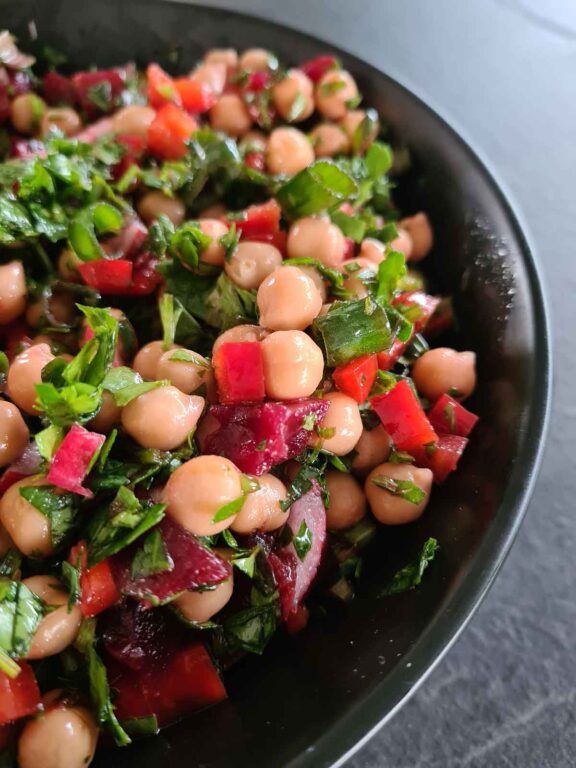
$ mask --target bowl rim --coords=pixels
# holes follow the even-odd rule
[[[323,47],[367,69],[370,76],[386,79],[434,115],[441,127],[460,148],[481,174],[500,206],[517,240],[521,257],[527,272],[528,292],[534,322],[535,358],[540,362],[536,368],[533,389],[536,396],[528,405],[526,432],[532,436],[521,445],[499,509],[454,594],[447,599],[442,609],[398,666],[364,698],[343,715],[310,746],[287,764],[292,768],[327,766],[338,768],[354,755],[401,708],[423,683],[458,639],[491,587],[510,550],[522,522],[538,476],[548,430],[552,396],[552,352],[548,305],[540,267],[523,218],[509,191],[487,159],[457,122],[412,86],[404,83],[398,73],[388,74],[329,40],[300,30],[296,27],[261,16],[221,6],[211,6],[187,0],[158,0],[167,3],[197,7],[211,12],[220,11],[300,36],[319,48]]]

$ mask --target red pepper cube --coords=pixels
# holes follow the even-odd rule
[[[398,339],[395,339],[392,346],[389,350],[377,353],[378,367],[380,370],[387,371],[391,369],[398,361],[404,352],[409,342],[403,342]]]
[[[123,259],[101,259],[82,263],[78,266],[78,270],[85,283],[105,295],[124,293],[132,282],[133,264],[131,261]]]
[[[27,662],[19,661],[20,672],[14,679],[0,671],[0,725],[4,725],[20,718],[33,714],[41,708],[40,694],[34,673]]]
[[[469,441],[466,437],[455,435],[441,435],[435,443],[413,452],[417,465],[431,469],[434,475],[434,479],[437,484],[443,483],[451,472],[455,471],[462,455]]]
[[[174,104],[166,102],[158,111],[148,130],[147,138],[148,148],[151,153],[162,160],[178,160],[185,156],[188,151],[186,143],[198,128],[197,122],[186,112]]]
[[[217,102],[217,97],[208,84],[200,81],[187,78],[179,78],[174,80],[174,86],[179,96],[183,108],[190,112],[197,113],[203,113],[209,110]]]
[[[261,235],[269,235],[278,232],[280,227],[281,209],[276,200],[272,199],[265,203],[256,205],[249,206],[244,213],[244,217],[239,219],[235,220],[236,229],[239,231],[242,238],[249,240],[257,239],[256,236]]]
[[[367,354],[359,357],[345,364],[336,367],[333,373],[333,380],[339,390],[353,398],[360,404],[364,403],[368,396],[376,378],[378,367],[377,354]]]
[[[438,437],[427,417],[417,397],[406,380],[400,380],[391,390],[372,399],[372,406],[379,417],[384,427],[398,450],[408,452],[438,441]]]
[[[392,303],[396,308],[400,310],[405,317],[414,324],[414,334],[423,330],[434,313],[440,302],[440,299],[420,291],[403,292],[393,299]]]
[[[152,63],[148,65],[146,72],[148,102],[153,108],[158,109],[168,103],[172,103],[181,106],[182,102],[179,92],[172,77],[165,72],[157,63]]]
[[[213,360],[213,364],[218,388],[220,403],[233,403],[263,400],[265,396],[263,361],[260,342],[239,342],[237,343],[224,343],[217,350]]]
[[[96,616],[119,601],[120,595],[116,587],[108,559],[105,560],[82,573],[80,581],[81,595],[81,612],[84,617],[89,618]]]
[[[301,64],[298,68],[302,71],[316,84],[329,70],[338,69],[340,66],[338,59],[332,55],[321,55]]]
[[[438,434],[456,435],[467,438],[479,419],[477,416],[468,410],[448,394],[443,394],[436,402],[432,408],[428,413],[428,417],[432,425]]]

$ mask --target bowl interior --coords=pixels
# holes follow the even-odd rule
[[[332,764],[400,703],[453,639],[488,586],[504,556],[520,518],[538,456],[548,397],[548,347],[541,295],[531,256],[510,208],[477,158],[438,116],[402,87],[355,58],[340,54],[345,66],[356,76],[367,104],[376,107],[393,136],[402,136],[414,158],[410,181],[399,190],[405,211],[428,210],[434,225],[437,241],[428,267],[437,290],[453,295],[461,330],[455,343],[478,353],[478,387],[473,407],[482,418],[457,474],[434,494],[433,502],[420,522],[406,528],[382,530],[366,562],[368,585],[375,586],[411,558],[429,535],[437,538],[442,549],[420,588],[400,596],[378,600],[366,595],[339,612],[313,622],[299,638],[277,638],[262,658],[248,658],[228,675],[229,701],[123,751],[102,753],[96,765],[148,768],[167,758],[173,768],[192,765],[321,766]],[[80,3],[75,0],[0,0],[4,26],[18,33],[24,49],[29,47],[29,22],[34,20],[40,43],[65,51],[73,68],[118,64],[132,59],[143,65],[153,59],[173,70],[187,71],[207,48],[217,46],[267,46],[289,62],[300,61],[334,48],[287,29],[252,18],[193,6],[141,0],[102,0],[98,3]]]

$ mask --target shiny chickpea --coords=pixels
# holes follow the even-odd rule
[[[286,400],[309,396],[316,390],[322,379],[324,371],[324,361],[322,351],[308,335],[300,331],[278,331],[266,337],[261,343],[264,368],[266,395],[273,399]]]
[[[340,120],[340,125],[347,135],[350,142],[354,141],[356,131],[360,128],[366,117],[366,111],[362,110],[351,110]],[[374,123],[362,138],[362,140],[358,149],[363,152],[371,145],[378,136],[380,129],[380,125],[378,119]]]
[[[42,382],[42,369],[55,358],[47,344],[43,343],[30,347],[19,354],[15,357],[9,369],[7,379],[7,391],[11,400],[22,410],[29,414],[38,414],[35,409],[36,395],[35,385]]]
[[[165,386],[137,396],[123,408],[121,419],[123,427],[130,436],[143,447],[164,450],[172,450],[180,446],[195,427],[202,413],[205,401],[203,397],[186,395],[174,386]]]
[[[229,71],[236,69],[238,65],[238,54],[236,50],[231,48],[226,49],[212,49],[206,53],[203,59],[203,64],[224,64]]]
[[[305,134],[293,127],[280,127],[273,130],[269,137],[266,155],[267,168],[271,174],[294,176],[313,162],[315,157],[313,147]]]
[[[374,468],[367,477],[365,483],[365,491],[372,513],[379,522],[389,525],[399,525],[411,522],[420,517],[428,503],[433,481],[433,473],[428,469],[414,467],[410,464],[401,464],[383,463]],[[376,485],[374,481],[382,478],[396,480],[412,483],[425,492],[425,496],[421,502],[416,504],[391,491]]]
[[[210,365],[206,359],[197,353],[187,350],[170,350],[163,353],[159,359],[157,367],[157,378],[163,380],[169,380],[171,384],[185,394],[190,394],[195,391],[203,384],[205,384]],[[193,360],[188,361],[173,359],[176,352],[187,353]]]
[[[308,276],[313,281],[321,296],[322,302],[326,302],[328,292],[326,282],[317,268],[310,265],[299,265],[298,269]]]
[[[346,70],[329,70],[318,82],[315,95],[316,107],[321,114],[330,120],[340,120],[345,117],[348,110],[348,103],[358,97],[358,88],[352,76]]]
[[[203,83],[210,87],[214,94],[218,95],[222,93],[225,87],[227,78],[227,68],[225,63],[221,62],[210,63],[202,64],[190,73],[190,79]]]
[[[289,122],[300,122],[307,119],[314,112],[314,88],[312,82],[305,73],[297,69],[290,69],[284,77],[272,87],[272,101],[280,117]]]
[[[146,224],[150,224],[161,215],[165,215],[175,226],[179,226],[184,221],[186,213],[185,205],[180,199],[169,197],[159,191],[151,191],[143,195],[137,203],[137,209],[140,216]]]
[[[175,599],[171,604],[186,621],[203,623],[208,621],[223,608],[228,603],[232,596],[233,592],[233,574],[228,579],[216,585],[214,589],[200,591],[188,590]]]
[[[15,260],[0,266],[0,325],[5,325],[16,319],[22,314],[26,307],[27,291],[25,274],[22,262]]]
[[[329,470],[326,474],[326,482],[329,495],[329,503],[326,509],[327,526],[331,530],[340,530],[348,528],[360,521],[365,516],[367,509],[366,498],[360,485],[351,475],[335,470]]]
[[[170,476],[162,498],[167,505],[167,512],[174,520],[192,533],[199,536],[215,534],[229,527],[234,522],[234,515],[219,522],[213,522],[214,517],[220,509],[243,495],[240,472],[232,462],[220,456],[204,455],[192,459],[182,465]]]
[[[270,65],[275,63],[275,56],[266,50],[261,48],[252,48],[246,50],[240,57],[238,61],[238,69],[242,72],[266,72],[270,67]]]
[[[64,136],[73,136],[81,130],[82,126],[82,122],[78,113],[74,109],[66,107],[60,108],[48,108],[42,116],[40,124],[40,132],[42,136],[46,136],[54,129],[61,131]]]
[[[367,287],[364,281],[371,275],[376,275],[377,268],[373,261],[367,259],[362,257],[352,258],[342,263],[342,271],[345,276],[344,283],[344,288],[352,293],[358,298],[365,298],[369,292]]]
[[[293,266],[284,266],[276,268],[261,284],[257,293],[257,304],[260,316],[260,324],[272,330],[304,330],[318,315],[322,306],[322,297],[313,280],[297,267]]]
[[[247,534],[259,531],[269,531],[277,529],[285,522],[288,516],[288,511],[283,511],[279,503],[287,498],[286,488],[282,482],[272,474],[263,474],[256,479],[260,487],[257,491],[248,494],[242,508],[232,523],[231,529],[235,532],[241,534]]]
[[[58,654],[74,642],[79,630],[82,619],[82,615],[79,606],[75,605],[69,609],[67,604],[69,599],[69,595],[62,584],[53,576],[45,576],[39,575],[25,579],[22,583],[49,606],[56,609],[51,611],[40,621],[33,638],[31,646],[26,658],[31,659],[39,659]]]
[[[147,139],[148,129],[155,117],[155,110],[149,106],[133,104],[124,107],[117,111],[112,117],[112,132],[123,135],[137,136],[143,139]]]
[[[398,235],[390,244],[391,248],[404,254],[407,262],[412,258],[413,247],[412,238],[407,230],[401,227],[398,227]]]
[[[411,261],[419,261],[429,254],[434,242],[433,231],[428,217],[425,213],[421,212],[401,220],[400,219],[399,226],[407,231],[412,241]]]
[[[245,103],[239,95],[234,93],[224,93],[218,100],[210,110],[209,113],[210,124],[214,130],[221,131],[233,137],[239,137],[250,129],[252,123],[252,119]]]
[[[340,229],[326,217],[305,217],[294,222],[290,228],[286,245],[288,256],[294,258],[313,257],[328,267],[340,267],[344,258],[345,248],[345,239]]]
[[[4,467],[12,463],[21,456],[28,444],[29,440],[29,430],[17,407],[11,403],[0,399],[0,467]]]
[[[40,126],[43,115],[46,109],[46,105],[44,101],[34,93],[26,93],[16,96],[12,101],[10,107],[10,114],[12,123],[15,130],[23,134],[30,135],[36,134]]]
[[[97,432],[105,434],[109,432],[120,423],[121,419],[122,408],[116,404],[111,393],[104,390],[102,397],[102,404],[97,414],[89,423],[90,428]]]
[[[386,247],[384,243],[374,238],[367,238],[362,241],[360,248],[360,257],[369,260],[376,269],[385,258]]]
[[[158,363],[162,355],[167,351],[162,340],[157,340],[146,344],[137,352],[132,363],[133,370],[141,376],[145,381],[153,381],[158,379],[157,372]],[[168,349],[173,350],[178,348],[175,344]]]
[[[18,742],[18,767],[24,768],[88,768],[94,756],[98,739],[99,729],[92,715],[87,708],[79,706],[48,705],[47,710],[25,724]]]
[[[224,246],[219,242],[222,237],[228,233],[229,229],[226,224],[216,219],[204,218],[199,223],[199,227],[204,234],[212,239],[211,243],[201,252],[200,259],[202,263],[218,266],[223,266],[225,257],[226,250]]]
[[[384,429],[382,425],[378,425],[374,429],[370,430],[364,429],[360,438],[354,449],[356,454],[352,463],[352,471],[362,477],[379,464],[386,462],[390,454],[392,447],[392,442],[388,434]]]
[[[20,495],[20,489],[25,487],[47,485],[46,476],[31,478],[25,478],[17,482],[8,488],[0,500],[0,521],[18,548],[24,555],[32,557],[45,556],[51,555],[54,549],[51,534],[51,525],[49,519]]]
[[[261,326],[246,324],[231,327],[226,331],[216,338],[213,347],[212,354],[213,358],[219,347],[225,343],[232,343],[253,342],[262,341],[265,337],[269,335],[269,332]]]
[[[78,267],[83,261],[76,255],[74,251],[68,248],[64,248],[59,255],[57,265],[57,269],[60,276],[63,280],[70,282],[80,282],[80,276],[78,271]]]
[[[475,353],[470,351],[459,352],[449,348],[436,348],[426,352],[415,361],[412,371],[412,376],[417,389],[423,395],[433,402],[443,394],[447,393],[458,399],[466,399],[473,391],[476,384]]]
[[[322,448],[339,456],[343,456],[353,450],[358,442],[363,431],[363,427],[359,408],[357,402],[352,398],[340,392],[331,392],[325,395],[325,399],[329,402],[329,408],[327,413],[320,425],[323,431],[328,431],[331,436],[320,438],[312,437],[315,444],[320,439],[322,444]]]
[[[235,284],[245,289],[257,289],[264,280],[278,267],[283,263],[282,255],[276,247],[269,243],[259,242],[243,241],[238,244],[231,257],[224,265],[225,272]]]
[[[321,123],[312,129],[310,134],[312,141],[316,157],[332,157],[339,154],[344,154],[348,152],[350,148],[350,143],[345,131],[339,125],[331,123]]]

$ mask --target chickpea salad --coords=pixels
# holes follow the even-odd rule
[[[418,264],[433,248],[433,230],[425,212],[400,213],[393,196],[407,151],[394,154],[375,110],[363,106],[356,82],[333,55],[324,55],[289,68],[267,50],[210,50],[191,72],[172,76],[156,63],[74,72],[59,53],[46,48],[35,58],[20,51],[10,33],[0,33],[0,485],[0,750],[4,764],[32,768],[83,768],[91,763],[98,741],[122,746],[226,697],[226,670],[247,654],[262,654],[275,632],[297,633],[323,612],[362,593],[362,554],[381,526],[407,525],[422,516],[434,487],[454,472],[478,418],[461,404],[475,390],[475,354],[436,345],[453,323],[450,299],[431,294]],[[417,587],[440,545],[432,537],[379,591],[383,597]]]

